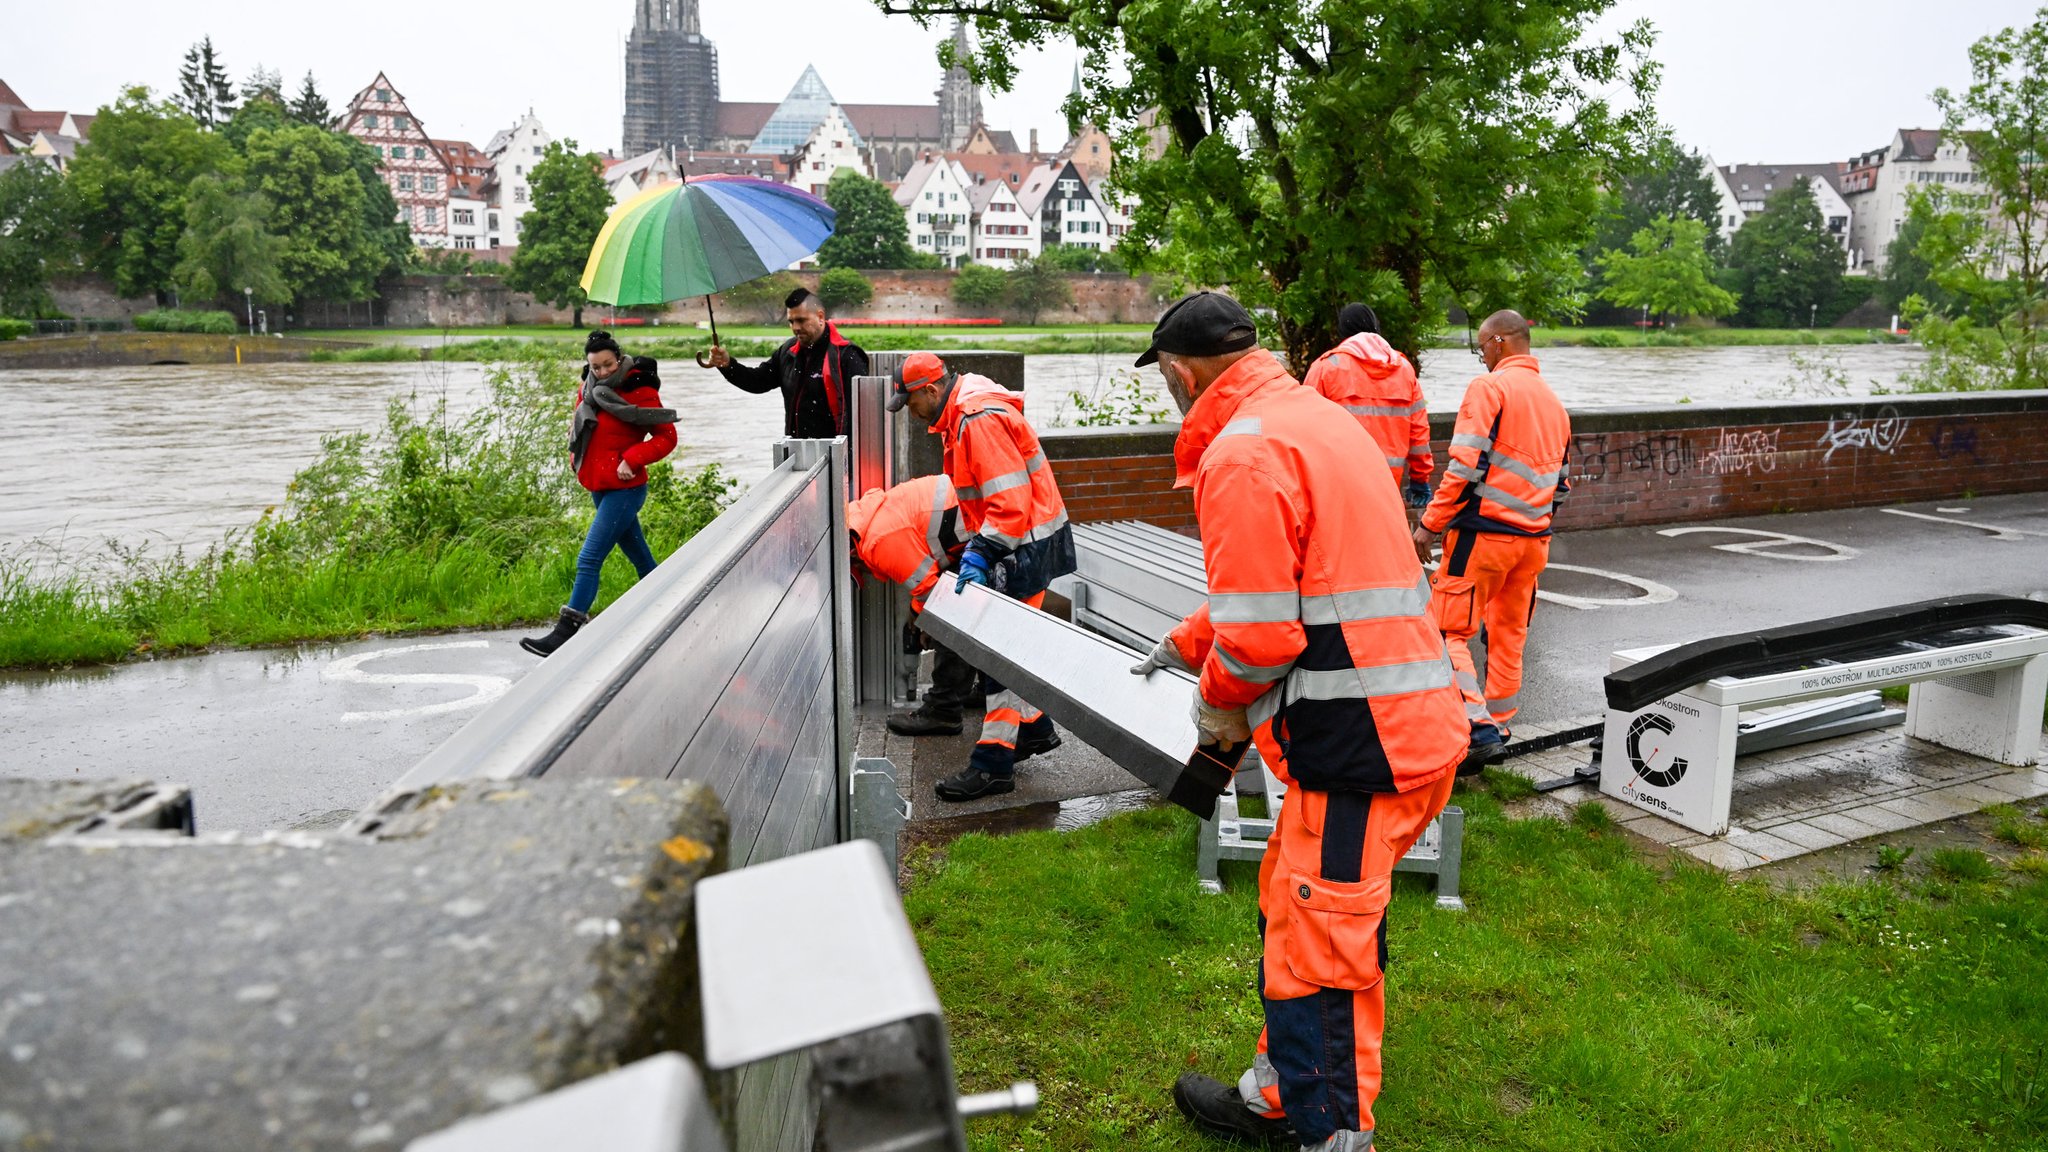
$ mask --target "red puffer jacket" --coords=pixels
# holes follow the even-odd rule
[[[646,484],[646,467],[672,453],[677,445],[677,433],[673,424],[663,424],[649,430],[629,425],[600,410],[597,423],[577,477],[582,486],[593,492],[629,488]],[[641,408],[662,408],[657,386],[650,384],[635,385],[642,374],[639,368],[629,366],[626,379],[620,383],[620,395]],[[618,470],[621,459],[631,465],[634,474],[631,480],[619,479]]]

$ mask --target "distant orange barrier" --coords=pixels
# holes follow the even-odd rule
[[[857,319],[841,319],[835,322],[841,327],[986,327],[1001,326],[1004,322],[998,318],[944,318],[916,319]]]

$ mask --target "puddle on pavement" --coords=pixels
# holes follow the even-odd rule
[[[1149,789],[1135,789],[1106,794],[1078,797],[1056,802],[1041,802],[985,812],[914,823],[903,828],[903,849],[913,846],[938,846],[969,833],[1003,835],[1046,830],[1069,832],[1120,814],[1159,806],[1166,802]]]

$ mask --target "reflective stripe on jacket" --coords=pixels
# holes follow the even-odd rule
[[[1534,356],[1516,355],[1500,359],[1491,373],[1473,379],[1461,403],[1449,452],[1450,460],[1430,504],[1421,515],[1422,526],[1439,533],[1452,527],[1522,536],[1549,536],[1556,505],[1569,490],[1567,457],[1571,438],[1569,415],[1541,376]]]
[[[957,526],[957,502],[951,484],[944,475],[915,478],[886,490],[872,489],[847,505],[847,523],[859,560],[880,579],[903,586],[910,594],[913,612],[919,612],[941,573],[965,545]]]
[[[1024,397],[976,374],[960,374],[933,429],[942,440],[944,470],[955,486],[961,522],[971,544],[994,559],[1012,558],[1014,566],[1006,589],[1010,596],[1023,599],[1044,590],[1052,579],[1075,571],[1075,551],[1067,513],[1045,453],[1024,415]]]
[[[1246,707],[1267,761],[1307,789],[1397,792],[1427,784],[1455,767],[1469,744],[1469,729],[1442,637],[1428,613],[1429,589],[1413,550],[1399,493],[1354,465],[1372,450],[1370,437],[1319,394],[1298,385],[1269,353],[1255,349],[1219,377],[1189,411],[1176,444],[1177,486],[1192,486],[1204,552],[1209,601],[1175,629],[1171,639],[1189,666],[1200,668],[1200,692],[1214,707]]]
[[[1379,446],[1398,488],[1405,478],[1427,483],[1434,468],[1427,408],[1412,363],[1376,333],[1357,333],[1315,361],[1304,378],[1305,384],[1351,413]]]

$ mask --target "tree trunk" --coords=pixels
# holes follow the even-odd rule
[[[572,327],[580,330],[583,326],[582,316],[583,309],[581,305],[572,306]]]
[[[1282,315],[1279,320],[1279,328],[1289,372],[1298,380],[1303,379],[1312,363],[1335,344],[1333,318],[1321,317],[1311,323],[1298,323]]]

